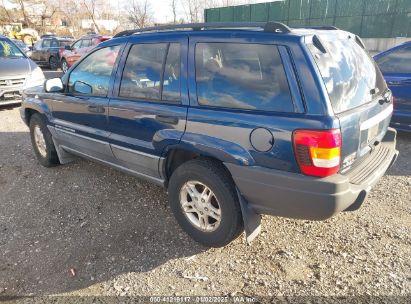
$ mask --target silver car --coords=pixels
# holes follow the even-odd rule
[[[42,85],[45,79],[44,75],[41,69],[30,59],[9,39],[0,35],[0,106],[5,105],[20,103],[22,99],[22,91],[27,88]]]

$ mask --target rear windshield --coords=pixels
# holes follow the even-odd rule
[[[72,45],[70,44],[74,41],[70,40],[59,40],[59,47],[64,47],[70,45]]]
[[[326,86],[334,112],[338,113],[346,111],[372,101],[375,95],[383,93],[387,88],[380,71],[375,62],[365,50],[351,37],[350,39],[330,40],[320,39],[326,50],[325,54],[312,44],[308,46],[315,60]]]

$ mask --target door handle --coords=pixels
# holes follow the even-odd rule
[[[155,118],[157,121],[168,124],[172,124],[174,125],[178,123],[179,119],[176,117],[169,116],[163,115],[156,115]]]
[[[94,113],[103,113],[105,112],[105,108],[103,106],[99,106],[89,105],[88,107],[88,111]]]

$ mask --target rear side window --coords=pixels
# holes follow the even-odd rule
[[[64,48],[66,46],[70,45],[72,41],[68,40],[67,41],[65,40],[60,40],[59,43],[59,47]]]
[[[407,47],[409,48],[405,48],[398,50],[394,51],[379,59],[377,62],[380,68],[383,73],[406,73],[411,74],[411,47]]]
[[[254,110],[285,112],[293,112],[294,108],[286,76],[277,46],[272,45],[227,43],[198,43],[195,49],[197,93],[199,104],[208,106]]]
[[[49,39],[45,39],[44,41],[43,39],[42,47],[45,48],[50,48],[51,46],[51,40]]]
[[[312,44],[307,45],[311,52],[318,67],[326,87],[334,112],[339,113],[349,110],[372,101],[374,97],[372,93],[383,93],[386,89],[386,85],[380,71],[375,62],[370,56],[354,39],[326,40],[321,38],[321,42],[326,50],[325,54]]]
[[[133,45],[129,52],[123,72],[119,94],[121,97],[142,99],[147,100],[155,100],[180,101],[180,45],[176,43],[166,44],[168,43],[159,43],[157,44],[137,44]]]

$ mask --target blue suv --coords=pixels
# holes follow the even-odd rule
[[[374,58],[378,65],[387,83],[395,98],[395,105],[391,125],[398,130],[411,132],[411,42],[406,42],[385,51],[374,56]]]
[[[95,160],[165,187],[168,191],[171,208],[179,224],[193,239],[207,246],[224,246],[245,231],[249,242],[259,233],[261,214],[309,220],[324,220],[339,212],[358,209],[373,186],[396,160],[396,130],[388,128],[393,109],[392,95],[374,61],[369,55],[359,37],[332,27],[292,29],[280,23],[267,23],[195,24],[166,26],[126,31],[103,43],[78,62],[61,78],[49,79],[41,90],[27,90],[21,110],[22,117],[29,126],[34,150],[40,163],[47,167],[70,162],[77,156]]]

